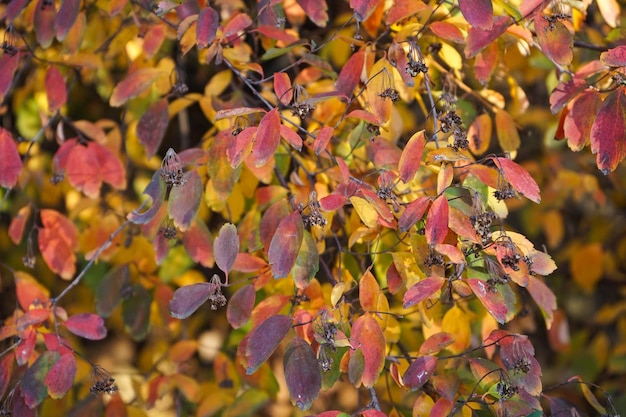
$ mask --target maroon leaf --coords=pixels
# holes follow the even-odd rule
[[[184,231],[188,230],[198,211],[203,197],[203,191],[202,181],[197,171],[193,170],[184,174],[184,182],[181,186],[173,187],[170,193],[168,207],[168,213],[174,222],[175,226]]]
[[[254,308],[255,294],[254,286],[251,284],[247,284],[235,292],[230,299],[228,303],[226,313],[228,322],[230,323],[232,327],[236,329],[242,327],[249,319]]]
[[[354,10],[355,16],[358,22],[362,22],[368,19],[368,18],[374,11],[378,5],[381,0],[350,0],[350,8]]]
[[[169,309],[171,316],[180,319],[185,319],[195,312],[198,308],[208,300],[211,295],[215,293],[217,289],[217,285],[209,282],[203,282],[181,287],[176,290],[169,304]]]
[[[5,96],[9,90],[12,84],[13,80],[14,74],[18,67],[20,54],[19,53],[14,55],[5,53],[0,57],[0,104],[4,101]],[[11,4],[15,2],[11,2]]]
[[[364,361],[364,367],[361,377],[361,381],[365,387],[372,387],[376,382],[385,364],[386,344],[384,334],[377,320],[370,314],[366,314],[359,317],[354,323],[352,329],[351,338],[362,353]]]
[[[212,44],[215,39],[217,30],[219,25],[219,14],[211,7],[205,7],[200,11],[196,25],[196,40],[198,48],[205,48]]]
[[[437,358],[427,355],[418,357],[417,359],[413,361],[403,376],[403,381],[406,387],[413,391],[420,389],[430,378],[435,370],[437,365]]]
[[[29,1],[30,0],[11,0],[6,7],[6,19],[7,23],[11,23],[19,14]]]
[[[484,30],[490,30],[492,27],[494,22],[493,15],[493,6],[491,0],[459,0],[458,4],[462,14],[469,23],[474,27]]]
[[[321,27],[325,27],[328,21],[329,17],[327,12],[328,8],[326,0],[297,0],[297,2],[302,8],[305,12],[307,17],[309,17],[317,26]]]
[[[44,0],[39,0],[35,8],[34,15],[34,28],[37,41],[42,48],[46,49],[52,44],[55,34],[55,30],[56,8],[54,3],[50,4]]]
[[[207,227],[203,221],[196,219],[187,231],[183,233],[182,241],[187,252],[191,259],[206,267],[211,268],[213,267],[215,262],[212,239],[211,235]]]
[[[63,41],[76,20],[79,12],[80,6],[80,0],[62,0],[62,2],[55,20],[56,36],[59,41]]]
[[[493,157],[494,161],[504,177],[516,191],[530,200],[538,204],[541,200],[539,187],[528,171],[518,164],[509,159],[505,158]]]
[[[426,219],[425,234],[426,234],[427,242],[432,245],[440,243],[443,243],[448,232],[448,215],[449,211],[447,198],[442,194],[434,200],[428,212]]]
[[[302,244],[304,228],[301,215],[297,210],[280,221],[272,238],[268,252],[268,258],[274,278],[280,278],[288,276],[295,263]]]
[[[320,391],[322,383],[322,378],[318,362],[315,353],[310,345],[303,339],[299,337],[294,337],[289,343],[285,349],[283,364],[286,383],[291,397],[291,402],[302,410],[307,410],[311,405],[312,401],[316,399]]]
[[[606,97],[599,110],[591,128],[590,139],[591,149],[594,154],[597,154],[596,161],[598,168],[606,175],[613,171],[626,155],[626,87],[620,87]]]
[[[56,361],[47,374],[44,381],[46,386],[47,386],[50,397],[57,399],[64,397],[67,392],[72,388],[77,370],[76,360],[73,353],[68,353],[61,356],[58,361]]]
[[[138,211],[144,207],[144,204],[127,215],[128,220],[136,224],[145,224],[151,221],[157,214],[160,210],[165,198],[166,188],[165,183],[158,169],[154,174],[150,183],[146,187],[142,193],[149,196],[152,201],[151,207],[142,213]]]
[[[169,123],[169,117],[168,104],[167,100],[163,98],[152,104],[142,116],[137,124],[136,132],[140,142],[145,148],[147,158],[154,156],[158,150],[165,134]]]
[[[215,260],[219,268],[227,274],[231,271],[239,251],[239,240],[236,226],[229,223],[223,225],[220,230],[219,233],[214,242],[214,252]]]
[[[424,130],[420,130],[411,137],[407,143],[403,151],[398,164],[400,178],[406,183],[413,179],[413,178],[420,166],[423,152],[426,142]]]
[[[473,27],[468,31],[467,43],[464,51],[467,58],[472,58],[480,51],[501,36],[513,22],[511,17],[507,16],[499,15],[494,17],[493,25],[491,29],[487,30]]]
[[[6,130],[0,126],[0,166],[2,167],[0,170],[0,186],[7,188],[11,188],[15,186],[22,168],[22,163],[17,146],[13,139],[11,134]]]
[[[419,303],[429,298],[440,290],[445,281],[443,278],[437,276],[433,276],[420,281],[407,290],[403,298],[403,308],[408,308]]]
[[[266,362],[290,330],[292,323],[292,317],[284,315],[272,315],[252,330],[249,334],[245,355],[248,360],[246,372],[249,376],[256,372],[262,364]]]
[[[318,132],[314,144],[315,154],[318,155],[324,151],[332,138],[334,131],[333,127],[325,126]]]
[[[21,389],[25,404],[32,409],[36,407],[44,401],[48,395],[48,391],[45,382],[46,376],[54,364],[59,358],[59,353],[55,351],[44,351],[37,359],[25,372],[21,380]]]
[[[70,317],[63,323],[68,330],[74,334],[81,337],[92,340],[100,340],[105,338],[107,334],[107,330],[104,324],[104,319],[96,314],[86,313],[77,314]]]
[[[276,107],[265,114],[258,127],[256,134],[256,138],[253,144],[252,153],[256,167],[265,165],[270,158],[275,154],[280,142],[280,116]]]
[[[626,45],[621,45],[614,48],[608,50],[600,54],[600,61],[606,65],[614,67],[622,67],[626,66]]]
[[[274,91],[277,97],[282,104],[286,106],[290,104],[293,97],[293,90],[290,79],[288,74],[284,72],[279,72],[274,74],[274,78],[273,83],[274,87]]]
[[[55,65],[49,66],[45,79],[45,84],[48,103],[48,111],[51,113],[55,113],[67,102],[67,93],[65,81],[62,75]]]

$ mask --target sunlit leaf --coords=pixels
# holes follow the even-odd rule
[[[27,311],[20,317],[18,319],[16,323],[16,327],[18,331],[22,331],[32,325],[36,327],[40,324],[49,319],[51,311],[46,308],[36,308]]]
[[[491,0],[459,0],[459,8],[467,21],[474,27],[484,30],[490,30],[492,27],[494,22],[493,15],[493,6]]]
[[[109,103],[112,107],[118,107],[124,105],[127,101],[140,95],[152,85],[153,85],[158,78],[163,75],[163,70],[149,67],[151,68],[142,68],[128,74],[124,80],[117,84],[113,90]]]
[[[216,285],[209,282],[200,283],[184,286],[177,289],[169,305],[170,314],[174,317],[180,319],[185,319],[195,312],[198,308],[208,300],[211,295],[215,293],[216,289]]]
[[[322,380],[318,362],[315,354],[310,344],[299,337],[294,337],[286,347],[283,360],[283,364],[286,382],[290,395],[292,403],[297,406],[302,410],[307,410],[311,405],[312,401],[316,399],[321,388]]]
[[[616,0],[598,0],[597,2],[598,8],[604,20],[611,28],[615,28],[619,26],[619,19],[621,15],[621,10],[620,3]]]
[[[434,21],[429,24],[428,28],[437,36],[444,39],[454,42],[459,43],[464,43],[465,41],[464,35],[458,27],[458,26],[452,23],[444,21]]]
[[[484,113],[479,115],[470,126],[468,130],[467,137],[469,141],[469,149],[476,155],[480,155],[486,152],[490,144],[492,133],[492,123],[491,118],[488,113]]]
[[[49,113],[55,113],[67,102],[67,92],[64,77],[55,65],[49,67],[48,71],[46,72],[45,83],[48,105],[48,109]]]
[[[50,296],[49,290],[28,273],[21,271],[14,271],[14,278],[16,289],[17,300],[22,310],[27,311],[29,310],[31,305],[43,305],[49,300]]]
[[[541,200],[539,187],[535,181],[525,168],[509,159],[505,158],[493,157],[494,161],[504,177],[516,191],[530,200],[538,204]]]
[[[226,273],[230,272],[235,261],[239,250],[239,240],[236,227],[232,224],[228,223],[221,227],[218,235],[215,239],[214,246],[214,252],[215,260],[219,268]]]
[[[216,34],[219,24],[219,14],[211,7],[205,7],[200,11],[196,25],[196,40],[198,48],[206,48],[215,40]]]
[[[50,369],[45,378],[44,382],[48,389],[48,392],[51,398],[58,399],[64,397],[68,391],[72,388],[77,371],[76,359],[72,353],[68,353],[61,356]]]
[[[560,65],[569,65],[573,58],[573,34],[560,20],[552,21],[548,21],[549,16],[543,15],[542,11],[538,10],[534,20],[535,30],[537,37],[538,43],[543,53],[556,63]]]
[[[596,115],[602,103],[601,94],[596,91],[590,90],[586,90],[581,93],[567,105],[567,112],[563,124],[563,133],[568,143],[569,148],[574,151],[580,151],[590,143],[590,139],[591,129]]]
[[[87,313],[83,313],[74,315],[68,318],[63,324],[69,331],[78,336],[92,340],[100,340],[106,337],[107,333],[103,318],[95,314]]]
[[[52,367],[59,358],[59,353],[55,351],[44,351],[37,359],[25,372],[21,380],[21,389],[25,404],[30,408],[34,408],[43,402],[48,397],[48,390],[45,382],[46,376]]]
[[[40,216],[43,228],[39,230],[38,237],[39,248],[44,259],[49,268],[54,272],[58,274],[64,279],[68,280],[72,278],[76,269],[75,263],[76,259],[74,252],[78,242],[78,232],[75,225],[59,212],[51,209],[41,209]]]
[[[501,324],[505,323],[512,318],[502,291],[504,290],[506,284],[502,285],[492,284],[487,281],[475,278],[471,278],[466,280],[477,297],[485,307],[490,314]]]
[[[585,293],[592,294],[599,280],[602,278],[604,270],[604,251],[600,243],[592,243],[573,249],[569,259],[569,264],[572,278]]]
[[[425,232],[428,243],[432,245],[439,243],[443,243],[448,232],[448,222],[449,214],[448,201],[445,195],[442,194],[434,200],[430,208],[429,208],[426,220]]]
[[[408,308],[417,304],[433,296],[436,292],[440,290],[445,281],[443,278],[436,276],[432,276],[418,282],[407,290],[403,297],[403,308]]]
[[[183,231],[188,230],[198,211],[203,197],[203,190],[202,181],[197,171],[193,170],[185,173],[182,186],[177,187],[173,187],[169,195],[168,212],[176,227]]]
[[[248,375],[255,373],[263,363],[265,363],[285,337],[291,328],[292,324],[292,317],[284,315],[273,315],[261,323],[250,332],[245,354],[248,360],[246,371]]]
[[[266,113],[259,124],[256,134],[256,138],[253,144],[252,150],[252,154],[256,167],[265,165],[270,158],[276,151],[280,142],[280,116],[276,107],[267,113]]]
[[[400,158],[398,168],[401,179],[405,182],[409,182],[415,175],[421,164],[422,155],[426,141],[424,130],[421,130],[412,135],[412,136],[407,143]]]
[[[352,97],[355,89],[359,84],[361,75],[365,61],[365,55],[363,51],[358,51],[350,57],[340,71],[335,84],[337,91],[347,97]]]
[[[168,103],[166,99],[160,99],[149,107],[145,113],[141,116],[136,128],[136,132],[140,142],[146,148],[146,155],[150,157],[154,156],[158,150],[165,134],[169,123],[169,118]]]
[[[0,165],[3,169],[0,169],[0,187],[11,188],[15,186],[22,168],[22,161],[15,143],[10,132],[1,127],[0,128]]]
[[[615,170],[620,162],[626,157],[626,87],[620,87],[605,98],[598,112],[591,128],[590,137],[591,149],[594,154],[597,154],[596,159],[597,166],[605,175]]]
[[[404,232],[408,231],[412,227],[423,217],[430,203],[430,197],[422,196],[408,204],[402,213],[398,221],[398,225],[399,231]]]
[[[372,387],[378,379],[380,373],[384,367],[386,350],[385,338],[382,330],[377,320],[370,314],[364,314],[355,321],[352,327],[351,337],[353,345],[358,346],[358,350],[362,352],[364,363],[363,372],[361,376],[361,382],[366,387]]]
[[[583,79],[579,78],[575,78],[558,84],[552,92],[550,96],[550,109],[553,114],[563,109],[574,96],[586,89],[590,85]]]
[[[420,389],[430,378],[435,370],[437,365],[437,358],[427,355],[425,356],[421,356],[413,361],[403,376],[404,385],[412,391]]]
[[[289,274],[295,263],[302,244],[304,228],[301,215],[297,210],[281,220],[277,227],[269,247],[268,254],[268,259],[271,266],[273,276],[276,278],[281,278],[285,277]]]

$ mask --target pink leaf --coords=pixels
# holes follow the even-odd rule
[[[467,43],[464,51],[467,58],[472,58],[480,51],[501,36],[513,22],[511,17],[507,16],[499,15],[494,17],[493,25],[491,29],[487,30],[473,27],[468,31]]]
[[[442,194],[434,200],[428,212],[426,220],[425,232],[428,244],[432,244],[443,243],[448,232],[448,223],[449,211],[447,198]]]
[[[273,236],[269,247],[268,256],[269,262],[271,266],[273,277],[280,278],[288,276],[296,261],[302,242],[304,229],[301,215],[297,210],[280,221]]]
[[[216,262],[219,268],[227,274],[231,271],[239,251],[239,240],[237,232],[237,228],[233,224],[227,223],[222,226],[214,242],[214,254]]]
[[[350,8],[354,10],[354,13],[357,21],[360,22],[366,21],[374,11],[378,5],[381,0],[350,0]]]
[[[599,169],[606,175],[615,170],[618,164],[623,160],[626,155],[626,87],[620,87],[606,97],[599,110],[591,128],[590,139],[592,152],[597,155],[596,162]]]
[[[600,54],[600,61],[605,64],[609,66],[616,67],[622,67],[626,66],[626,45],[621,45],[614,48],[608,50]]]
[[[554,114],[561,110],[577,94],[586,89],[590,85],[583,79],[577,78],[575,78],[558,84],[552,92],[550,96],[550,111]]]
[[[159,148],[168,126],[169,122],[169,117],[168,104],[167,100],[163,98],[152,104],[142,116],[137,124],[136,131],[140,143],[145,147],[146,155],[149,158],[155,155]]]
[[[423,355],[427,355],[439,352],[454,342],[454,338],[451,334],[444,332],[439,332],[441,333],[436,333],[426,339],[422,344],[419,349],[419,353]]]
[[[302,8],[313,23],[320,27],[325,27],[328,21],[329,17],[327,12],[328,8],[326,0],[297,0],[297,2]]]
[[[143,194],[149,196],[152,201],[152,204],[150,208],[143,212],[138,212],[139,209],[143,208],[143,204],[140,208],[134,210],[126,216],[132,222],[136,224],[145,224],[153,220],[160,210],[165,198],[166,188],[165,183],[159,171],[156,171],[152,178],[151,182],[146,187],[143,192]]]
[[[245,355],[248,360],[246,370],[246,374],[250,375],[256,372],[262,364],[266,362],[285,337],[291,328],[292,324],[292,317],[284,315],[272,315],[252,330],[249,334]]]
[[[51,209],[41,209],[40,216],[43,226],[39,231],[38,238],[38,243],[43,259],[51,270],[67,280],[71,279],[74,275],[76,258],[74,252],[78,242],[78,232],[75,225],[59,212]]]
[[[62,0],[62,2],[55,20],[56,36],[59,41],[63,41],[71,28],[74,24],[78,15],[80,7],[80,0]]]
[[[77,371],[76,359],[72,353],[68,353],[61,356],[50,369],[45,378],[45,384],[48,388],[48,392],[51,398],[58,399],[64,397],[67,392],[72,388]]]
[[[148,67],[150,68],[142,68],[128,74],[124,80],[117,84],[113,90],[109,103],[113,107],[117,107],[121,106],[131,99],[139,95],[152,86],[159,76],[163,75],[163,70],[156,68]]]
[[[45,80],[45,84],[48,103],[48,111],[51,113],[55,113],[67,102],[67,94],[65,81],[59,70],[54,66],[50,66],[46,74]]]
[[[509,311],[505,303],[505,301],[500,291],[502,287],[498,288],[494,285],[492,288],[487,281],[475,278],[465,280],[470,285],[471,289],[487,310],[498,322],[502,324],[508,321]]]
[[[469,23],[474,27],[484,30],[490,30],[492,27],[494,22],[493,15],[493,6],[491,0],[459,0],[458,4],[462,14]]]
[[[500,170],[505,178],[517,192],[534,202],[538,204],[541,200],[539,187],[535,181],[525,168],[509,159],[505,158],[494,157],[492,158]]]
[[[49,4],[44,0],[38,0],[34,13],[34,28],[37,41],[42,48],[46,49],[52,44],[55,34],[55,28],[54,28],[56,16],[56,8],[54,3]]]
[[[580,151],[589,143],[592,126],[596,115],[602,103],[601,93],[593,90],[586,90],[568,104],[567,109],[567,114],[563,123],[563,129],[564,135],[567,139],[568,145],[573,151]]]
[[[315,154],[318,155],[324,151],[332,138],[334,131],[333,127],[325,126],[318,132],[314,144]]]
[[[386,14],[385,18],[385,22],[387,25],[391,25],[405,19],[410,17],[423,10],[427,8],[426,4],[420,0],[395,0],[393,4]]]
[[[403,376],[403,381],[406,387],[413,391],[420,389],[430,378],[435,370],[437,365],[437,358],[427,355],[418,357],[417,359],[413,361]]]
[[[423,129],[412,136],[407,143],[400,158],[398,166],[400,178],[406,183],[413,179],[413,178],[420,166],[423,152],[426,142],[424,131]]]
[[[443,21],[434,21],[429,24],[428,28],[437,36],[449,41],[457,43],[464,43],[465,39],[463,34],[459,28],[454,24],[449,22]]]
[[[170,314],[174,317],[180,319],[185,319],[195,312],[198,308],[208,300],[210,296],[216,292],[217,288],[216,284],[205,282],[180,287],[176,290],[170,302],[169,307]]]
[[[252,154],[256,166],[259,167],[265,165],[270,158],[275,154],[280,142],[280,116],[276,107],[266,114],[265,114],[258,127],[256,134],[256,138],[253,144],[252,150]]]
[[[386,346],[384,334],[377,320],[370,314],[366,314],[359,317],[354,323],[352,329],[351,338],[361,352],[364,360],[364,367],[361,377],[361,381],[365,387],[371,387],[376,383],[385,363]]]
[[[282,104],[286,106],[290,104],[293,97],[293,90],[290,79],[288,74],[284,72],[279,72],[274,74],[274,78],[273,83],[274,87],[274,91],[277,97]]]
[[[20,54],[18,53],[13,55],[5,52],[0,58],[0,103],[4,102],[4,99],[12,84],[15,71],[16,71],[19,63]],[[9,3],[12,4],[13,2]]]
[[[229,38],[253,24],[251,17],[244,13],[239,13],[231,19],[224,25],[223,36],[228,39]]]
[[[205,48],[212,44],[215,39],[217,30],[219,25],[219,14],[211,7],[205,7],[200,11],[196,25],[196,40],[198,48]]]
[[[280,136],[286,140],[292,147],[299,151],[303,150],[302,149],[303,143],[302,138],[298,135],[299,134],[281,123],[280,128]]]
[[[196,219],[187,231],[183,233],[182,241],[185,248],[191,259],[206,267],[212,268],[215,262],[214,258],[212,238],[210,233],[204,222],[202,220]]]
[[[235,292],[229,300],[226,313],[227,319],[233,328],[237,329],[243,326],[249,319],[254,308],[255,296],[255,290],[253,284],[247,284]]]
[[[365,53],[362,51],[358,51],[349,58],[340,71],[335,84],[337,91],[347,97],[352,97],[355,89],[358,86],[365,61]]]
[[[420,281],[407,290],[403,298],[403,308],[408,308],[417,304],[433,296],[436,292],[440,290],[445,281],[443,278],[436,276],[430,277]]]
[[[22,163],[17,146],[13,139],[11,134],[4,128],[0,127],[0,186],[7,188],[11,188],[15,186],[22,168]]]
[[[322,378],[318,361],[315,353],[310,344],[300,337],[296,337],[290,341],[285,350],[283,361],[285,379],[290,395],[292,403],[296,405],[302,410],[310,408],[312,401],[317,398],[322,386]]]
[[[107,334],[107,330],[104,324],[104,319],[96,314],[86,313],[81,314],[77,314],[70,317],[63,323],[68,330],[74,334],[81,337],[92,340],[100,340],[105,338]]]

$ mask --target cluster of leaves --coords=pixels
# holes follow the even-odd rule
[[[554,88],[549,99],[550,111],[561,114],[555,136],[577,151],[589,144],[600,172],[611,174],[626,156],[626,46],[618,28],[619,5],[611,0],[597,0],[595,15],[587,2],[571,6],[534,0],[513,3],[472,0],[453,2],[358,0],[329,4],[324,0],[238,2],[112,0],[107,2],[13,0],[0,8],[4,28],[0,73],[3,125],[0,129],[0,185],[5,188],[1,208],[11,215],[6,234],[24,255],[2,260],[14,283],[15,307],[0,326],[0,340],[7,345],[0,356],[0,415],[29,416],[56,406],[58,398],[77,415],[117,415],[164,406],[174,397],[179,412],[200,416],[244,416],[280,401],[282,388],[295,406],[328,417],[354,411],[366,416],[498,414],[517,416],[557,414],[574,406],[543,388],[541,367],[531,340],[517,330],[523,320],[541,317],[555,340],[568,333],[547,277],[557,268],[552,258],[507,224],[509,209],[540,202],[540,188],[526,165],[514,161],[524,150],[518,127],[531,104],[510,63],[534,60],[550,68]],[[147,340],[137,361],[120,361],[112,372],[90,361],[77,338],[104,340],[111,329],[124,330],[135,341]],[[603,406],[587,385],[574,377],[590,407],[604,415],[617,415],[609,397]],[[333,392],[367,392],[369,399],[343,403],[329,400]],[[70,298],[75,293],[95,300],[95,308]],[[597,275],[576,278],[592,291]],[[589,44],[602,33],[607,44]],[[589,244],[582,259],[598,252]],[[620,315],[619,305],[605,315]]]

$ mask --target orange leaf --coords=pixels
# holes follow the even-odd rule
[[[214,259],[212,237],[207,227],[203,221],[196,219],[191,225],[189,229],[183,233],[182,241],[185,248],[191,259],[206,267],[213,268],[215,261]]]
[[[376,279],[368,268],[359,281],[359,298],[361,306],[364,311],[376,311],[378,308],[378,299],[382,294],[380,287]]]
[[[239,13],[229,20],[229,22],[224,25],[223,34],[224,38],[229,38],[248,27],[252,24],[252,19],[247,14],[243,13]]]
[[[575,281],[586,293],[591,294],[597,283],[601,278],[603,273],[603,262],[604,252],[600,243],[593,243],[581,247],[574,250],[570,257],[570,270]]]
[[[4,128],[0,127],[0,186],[7,188],[11,188],[15,186],[22,168],[22,163],[17,146],[13,139],[11,134]]]
[[[421,163],[423,151],[426,143],[426,138],[423,130],[421,130],[412,135],[412,136],[408,141],[401,155],[398,166],[400,178],[406,183],[413,179]]]
[[[352,327],[351,339],[353,343],[362,353],[364,361],[364,368],[361,377],[361,381],[365,387],[372,387],[378,379],[380,373],[384,367],[386,351],[386,346],[384,334],[377,320],[370,314],[364,314],[355,321]]]
[[[26,224],[29,218],[32,211],[32,207],[29,203],[19,210],[17,215],[11,219],[11,222],[9,226],[8,233],[9,236],[15,245],[20,243],[22,239]]]
[[[448,223],[449,211],[447,198],[442,194],[434,200],[428,212],[426,219],[425,233],[428,243],[432,245],[439,243],[443,243],[448,232]]]
[[[426,4],[420,0],[395,0],[385,16],[385,22],[388,26],[407,18],[427,8]]]
[[[39,247],[43,258],[52,271],[58,274],[64,279],[68,280],[72,278],[75,272],[75,265],[76,259],[73,251],[77,244],[78,236],[78,232],[75,226],[65,217],[57,211],[49,209],[41,209],[40,215],[43,226],[39,231],[38,237]]]
[[[109,103],[113,107],[117,107],[121,106],[131,99],[138,96],[153,85],[159,76],[164,75],[163,70],[155,68],[141,68],[127,75],[125,79],[118,83],[113,90]]]
[[[485,113],[479,115],[470,126],[468,130],[467,137],[469,141],[469,147],[472,153],[476,155],[481,155],[489,148],[492,132],[492,123],[489,114]]]
[[[544,16],[542,10],[538,9],[534,20],[535,30],[537,37],[538,43],[543,53],[549,58],[559,65],[569,65],[573,58],[573,33],[559,20],[547,22],[548,16]]]
[[[496,131],[501,148],[505,152],[512,152],[517,150],[521,143],[517,129],[515,125],[515,122],[508,112],[502,110],[498,110],[495,115],[495,119]]]

